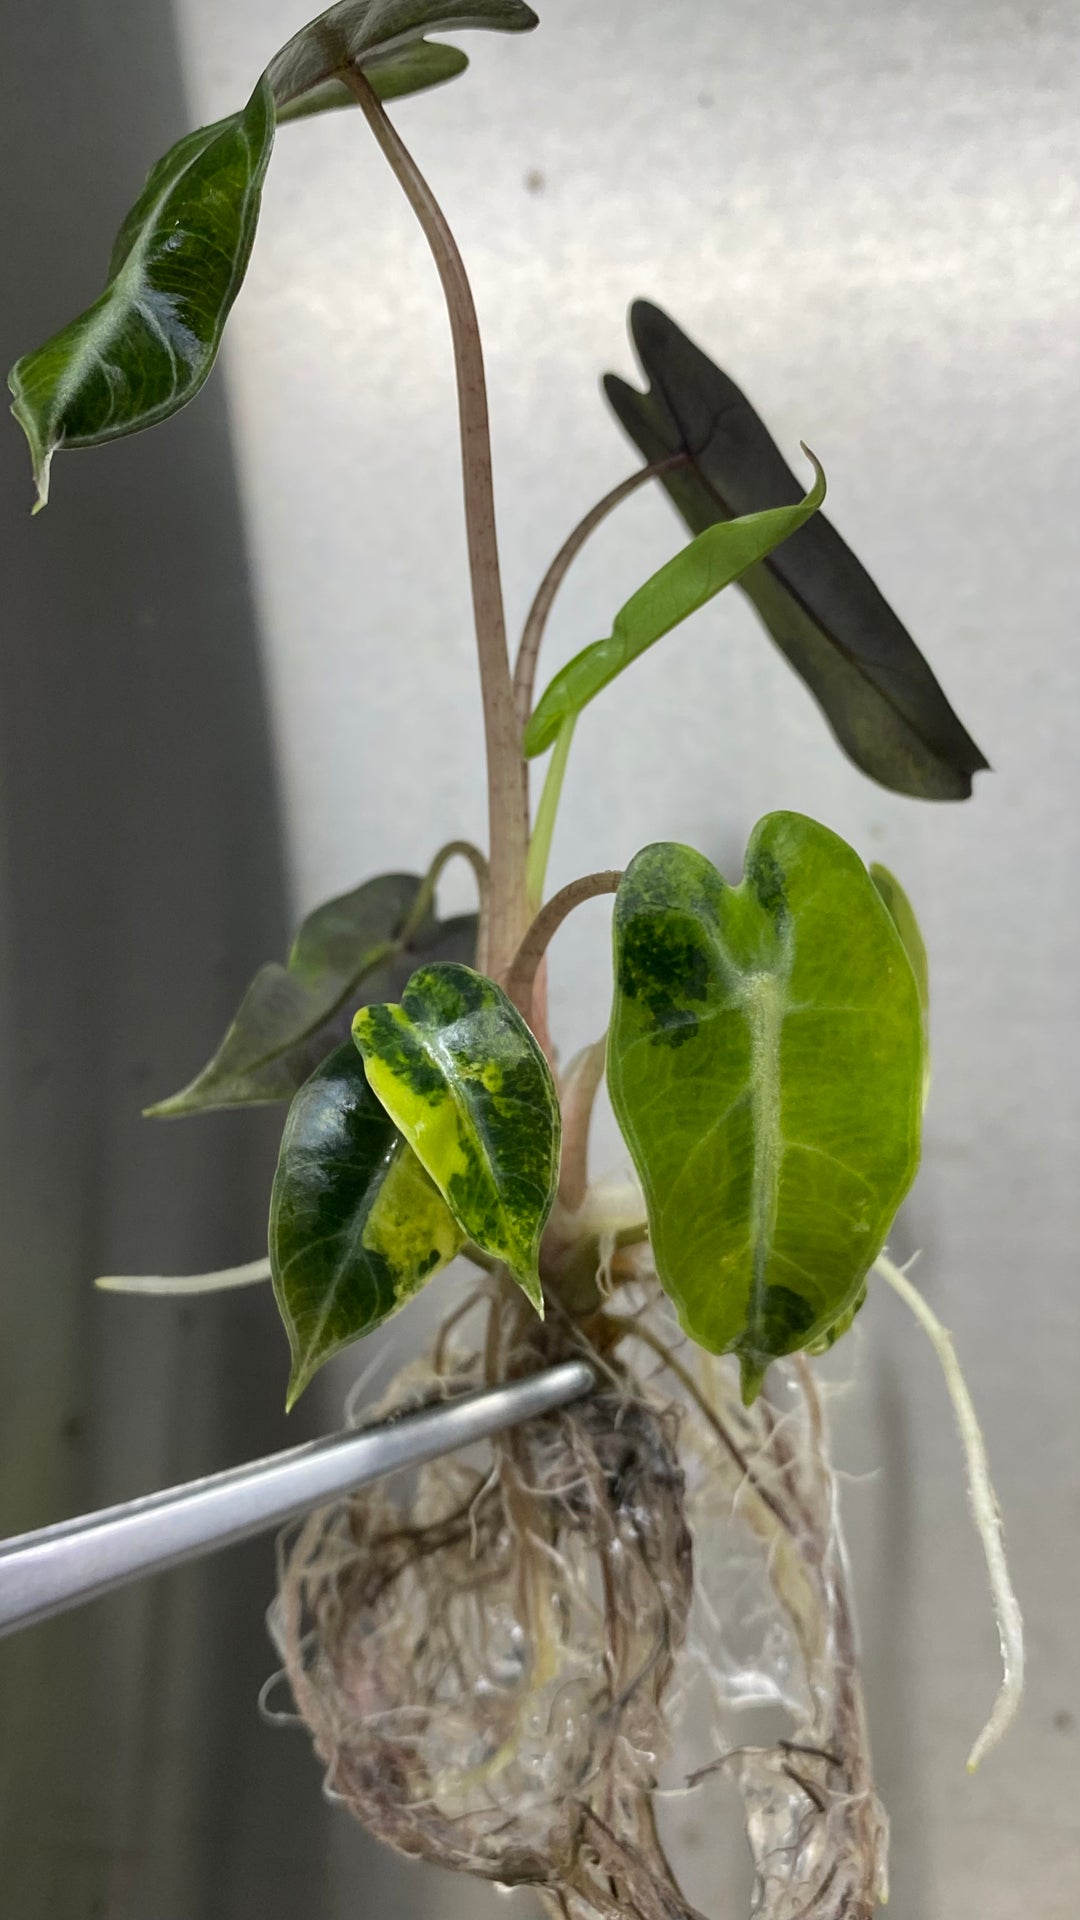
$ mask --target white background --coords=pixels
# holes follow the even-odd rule
[[[535,37],[468,36],[472,74],[394,112],[454,225],[472,275],[487,347],[507,600],[515,626],[550,555],[579,515],[635,462],[596,392],[603,369],[631,370],[623,313],[637,294],[664,305],[751,394],[795,464],[802,437],[826,464],[831,515],[905,618],[993,767],[968,805],[928,807],[877,790],[841,758],[812,703],[733,593],[662,645],[579,728],[551,879],[622,862],[650,838],[691,840],[736,876],[748,828],[762,811],[785,805],[815,814],[900,873],[922,916],[934,970],[934,1077],[925,1166],[896,1244],[923,1250],[920,1281],[954,1331],[986,1428],[1031,1642],[1028,1702],[1009,1744],[970,1782],[963,1757],[996,1687],[995,1644],[943,1391],[931,1354],[892,1298],[874,1297],[837,1365],[857,1381],[841,1415],[843,1458],[863,1479],[845,1492],[860,1587],[874,1743],[894,1827],[892,1912],[901,1920],[1071,1920],[1080,1899],[1076,1613],[1080,1573],[1077,1008],[1076,223],[1070,7],[1005,0],[730,5],[720,0],[548,0]],[[450,834],[484,835],[479,720],[470,643],[447,334],[434,274],[399,194],[357,118],[346,114],[281,133],[250,277],[232,323],[226,373],[271,695],[296,910],[385,867],[418,866]],[[287,0],[177,0],[193,124],[234,107],[298,19]],[[591,544],[555,612],[546,667],[607,629],[613,609],[681,537],[663,500],[639,496]],[[607,988],[605,914],[597,905],[561,936],[554,963],[554,1022],[567,1048],[602,1029]],[[737,1866],[705,1836],[718,1830],[712,1805],[685,1813],[696,1897],[716,1920],[740,1913]],[[395,1913],[475,1914],[496,1896],[401,1870]],[[343,1838],[338,1915],[368,1912]]]

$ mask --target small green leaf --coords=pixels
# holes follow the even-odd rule
[[[538,1270],[539,1241],[555,1196],[558,1178],[561,1126],[557,1096],[547,1062],[524,1020],[497,985],[463,965],[435,964],[415,973],[398,1005],[367,1006],[356,1015],[353,1036],[363,1056],[370,1085],[431,1176],[466,1236],[488,1255],[503,1261],[542,1315],[543,1299]]]
[[[772,509],[710,526],[646,582],[617,613],[610,637],[586,647],[555,676],[537,705],[524,735],[524,751],[531,758],[551,745],[566,720],[573,718],[634,659],[797,531],[816,512],[825,496],[825,478],[817,459],[805,449],[817,476],[811,490],[795,505]]]
[[[58,448],[79,448],[107,442],[168,417],[195,395],[213,366],[226,319],[243,279],[255,232],[263,180],[274,138],[274,104],[266,81],[261,79],[245,110],[231,119],[185,137],[158,162],[116,239],[105,291],[90,309],[37,350],[19,360],[9,376],[14,413],[29,440],[40,507],[47,502],[51,459]]]
[[[775,643],[810,689],[844,751],[863,771],[890,789],[928,799],[959,799],[971,795],[972,775],[988,764],[959,720],[918,648],[861,564],[825,517],[819,514],[779,550],[746,572],[739,582]],[[683,452],[688,460],[663,476],[662,484],[693,534],[724,520],[797,500],[799,485],[761,419],[735,384],[659,309],[639,300],[630,311],[633,340],[650,387],[644,394],[610,374],[605,380],[605,392],[620,422],[648,462]]]
[[[645,1192],[657,1271],[688,1333],[709,1351],[739,1353],[745,1394],[752,1399],[771,1357],[818,1343],[853,1308],[918,1164],[923,1076],[922,1018],[915,978],[890,915],[858,855],[831,831],[795,813],[763,818],[750,838],[742,883],[731,888],[701,854],[670,843],[648,847],[631,863],[618,892],[615,914],[616,991],[608,1057],[610,1096]]]
[[[477,928],[476,915],[464,915],[440,923],[429,910],[411,932],[409,924],[427,882],[414,875],[389,873],[319,907],[302,923],[285,967],[269,962],[257,972],[218,1051],[192,1082],[176,1094],[147,1109],[149,1117],[170,1118],[223,1107],[268,1103],[291,1098],[326,1054],[348,1037],[353,1013],[362,997],[381,999],[401,988],[421,958],[474,958]]]
[[[538,24],[537,15],[520,0],[471,0],[455,5],[453,0],[341,0],[300,30],[276,56],[266,71],[279,110],[337,76],[348,66],[359,65],[376,85],[376,67],[387,71],[396,64],[407,70],[424,33],[480,28],[508,31],[529,30]],[[439,57],[431,47],[420,57],[426,62]]]
[[[297,1093],[287,1117],[271,1199],[269,1246],[274,1289],[293,1355],[286,1407],[291,1408],[318,1368],[335,1353],[388,1318],[461,1249],[465,1239],[435,1187],[369,1087],[356,1049],[349,1041],[330,1055]]]

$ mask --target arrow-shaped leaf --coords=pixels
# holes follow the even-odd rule
[[[750,839],[742,883],[731,888],[701,854],[675,844],[649,846],[629,865],[614,909],[616,985],[607,1074],[614,1108],[644,1189],[657,1271],[689,1334],[709,1351],[739,1353],[746,1396],[753,1397],[771,1357],[819,1343],[853,1308],[918,1164],[924,1059],[922,1017],[915,976],[891,917],[859,856],[831,831],[797,814],[777,813],[762,819]]]
[[[929,1094],[931,1072],[930,1053],[930,997],[928,956],[922,933],[912,905],[900,883],[890,871],[880,864],[870,864],[870,875],[890,914],[913,971],[919,996],[923,1027],[924,1050],[923,1099],[924,1107]]]
[[[825,495],[825,477],[817,460],[806,450],[815,470],[815,484],[795,505],[775,508],[712,525],[654,574],[631,598],[615,617],[611,636],[585,648],[557,674],[538,703],[523,737],[525,754],[531,758],[552,744],[565,721],[576,717],[593,698],[649,647],[797,532],[818,509]]]
[[[331,1055],[297,1093],[287,1117],[272,1194],[269,1245],[274,1289],[293,1353],[287,1403],[290,1409],[319,1367],[336,1352],[383,1322],[459,1251],[465,1239],[439,1193],[368,1086],[357,1049],[348,1041]]]
[[[465,1235],[484,1251],[505,1263],[541,1314],[544,1308],[537,1264],[540,1238],[556,1194],[562,1121],[549,1067],[529,1028],[499,986],[462,965],[436,964],[417,971],[398,1005],[368,1005],[357,1014],[352,1027],[371,1087],[441,1192]]]
[[[777,645],[816,698],[842,747],[859,767],[888,788],[925,798],[956,799],[970,795],[973,774],[988,764],[958,719],[919,650],[866,571],[824,516],[819,514],[769,558],[746,573],[739,582]],[[668,494],[694,535],[719,521],[796,501],[799,486],[762,421],[740,390],[659,309],[640,301],[631,309],[631,328],[639,359],[651,385],[644,394],[610,374],[604,381],[607,396],[625,430],[649,462],[683,452],[689,460],[662,476]]]
[[[187,136],[156,165],[117,238],[105,291],[90,309],[42,347],[18,361],[9,376],[15,415],[29,439],[40,508],[48,499],[50,462],[57,447],[77,448],[103,443],[168,417],[194,396],[211,370],[229,310],[242,282],[255,232],[262,185],[274,138],[274,104],[267,82],[261,79],[245,110],[235,118]]]
[[[470,960],[475,956],[477,919],[467,914],[440,923],[429,910],[412,926],[428,882],[410,874],[387,874],[320,906],[304,920],[285,966],[269,962],[257,972],[218,1051],[188,1086],[147,1110],[152,1117],[174,1117],[222,1107],[273,1102],[291,1098],[319,1062],[349,1035],[352,1017],[361,998],[381,999],[401,989],[421,959]]]
[[[198,392],[213,366],[229,312],[244,278],[257,224],[262,186],[278,120],[296,119],[346,103],[351,97],[339,78],[349,66],[362,68],[377,95],[387,100],[436,85],[459,74],[469,63],[457,48],[424,41],[424,31],[473,26],[519,31],[537,25],[536,15],[520,0],[474,0],[464,7],[433,0],[343,0],[301,30],[272,61],[244,110],[182,139],[154,166],[114,245],[105,291],[92,307],[42,346],[18,361],[9,376],[14,413],[29,441],[40,510],[47,502],[51,461],[57,449],[95,446],[154,425],[179,410]]]

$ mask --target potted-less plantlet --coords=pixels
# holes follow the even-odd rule
[[[55,452],[97,444],[163,420],[193,397],[210,370],[253,243],[262,184],[279,124],[324,110],[358,106],[422,226],[445,290],[457,377],[468,547],[487,756],[489,847],[450,841],[422,874],[382,874],[308,916],[285,963],[261,968],[212,1060],[154,1115],[289,1101],[269,1217],[269,1258],[218,1282],[271,1278],[291,1349],[290,1405],[328,1358],[384,1321],[457,1256],[472,1263],[476,1282],[387,1399],[391,1408],[518,1376],[560,1356],[588,1354],[599,1382],[592,1397],[469,1456],[426,1467],[408,1494],[370,1494],[311,1517],[285,1545],[273,1624],[288,1681],[336,1792],[370,1828],[401,1849],[508,1884],[535,1884],[561,1913],[667,1917],[691,1914],[657,1830],[653,1795],[688,1675],[708,1683],[718,1712],[713,1765],[738,1778],[757,1875],[756,1912],[782,1918],[868,1915],[886,1891],[885,1820],[874,1789],[852,1612],[813,1360],[849,1329],[874,1273],[900,1291],[932,1335],[955,1400],[1001,1629],[1006,1682],[972,1763],[1001,1733],[1019,1697],[1023,1648],[980,1436],[946,1333],[883,1249],[916,1168],[928,1074],[926,951],[902,887],[823,825],[793,812],[768,814],[753,830],[737,885],[691,847],[656,842],[618,871],[584,874],[549,897],[544,884],[564,775],[579,717],[638,656],[732,583],[815,697],[840,747],[874,781],[929,801],[963,800],[984,761],[900,620],[822,512],[826,479],[813,453],[800,485],[749,400],[660,309],[638,302],[630,317],[645,390],[609,376],[606,397],[643,463],[570,533],[541,582],[512,663],[503,620],[482,350],[465,269],[437,202],[386,114],[385,102],[460,75],[465,55],[426,33],[468,26],[527,31],[537,20],[523,0],[341,0],[278,52],[237,114],[188,136],[159,161],[119,231],[102,297],[10,375],[43,506]],[[536,697],[541,646],[551,605],[583,542],[631,491],[654,482],[666,492],[692,537]],[[613,895],[613,1002],[607,1035],[565,1064],[547,1022],[547,950],[576,906]],[[589,1180],[589,1123],[604,1076],[634,1174],[617,1188]],[[783,1704],[790,1731],[766,1749],[731,1745],[726,1711],[747,1698]],[[446,861],[461,856],[476,873],[477,913],[440,919],[435,896]],[[694,1549],[715,1532],[744,1604],[709,1587]],[[531,815],[527,768],[545,755],[547,770]]]

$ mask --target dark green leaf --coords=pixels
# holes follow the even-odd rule
[[[853,1308],[918,1163],[923,1075],[922,1019],[915,977],[891,918],[862,861],[837,835],[800,815],[779,812],[762,819],[750,839],[742,883],[731,888],[702,855],[668,843],[645,848],[625,873],[615,908],[616,991],[607,1065],[612,1102],[644,1188],[657,1271],[688,1333],[709,1351],[739,1353],[745,1392],[751,1398],[771,1357],[819,1343]]]
[[[418,39],[384,60],[366,62],[363,70],[378,98],[388,101],[442,84],[458,76],[468,68],[468,57],[456,47]],[[337,108],[357,106],[355,95],[342,81],[331,78],[277,108],[277,124],[281,125]]]
[[[970,795],[972,775],[988,764],[958,719],[914,642],[857,559],[820,513],[778,550],[739,581],[772,637],[815,696],[841,745],[857,765],[887,788],[925,798],[956,799]],[[690,461],[663,476],[663,485],[692,532],[747,513],[794,503],[801,489],[763,423],[741,391],[659,309],[640,301],[631,310],[631,327],[639,358],[651,385],[644,395],[613,375],[605,379],[605,391],[621,423],[649,462],[683,451]]]
[[[286,1405],[291,1407],[322,1362],[390,1316],[462,1248],[464,1238],[438,1192],[368,1086],[358,1052],[349,1041],[332,1054],[298,1092],[288,1113],[272,1195],[269,1246],[275,1294],[289,1337],[293,1360]]]
[[[477,917],[467,914],[441,923],[428,911],[412,932],[408,924],[427,883],[416,875],[389,873],[319,907],[303,923],[285,966],[270,962],[257,972],[217,1053],[185,1089],[147,1110],[152,1117],[173,1117],[220,1107],[266,1103],[291,1098],[330,1049],[348,1037],[353,1014],[362,997],[382,999],[402,988],[420,960],[428,957],[455,960],[475,957]]]
[[[526,730],[523,749],[530,758],[550,747],[565,721],[573,718],[633,660],[801,528],[818,509],[825,494],[825,477],[815,457],[806,450],[816,472],[814,487],[795,504],[712,525],[654,574],[631,598],[615,617],[611,637],[586,647],[557,674],[538,703]]]
[[[157,164],[116,239],[105,292],[91,308],[42,347],[18,361],[9,376],[15,415],[29,439],[40,508],[47,501],[50,463],[56,449],[97,445],[162,420],[183,406],[199,390],[213,365],[226,319],[244,276],[257,222],[261,188],[274,137],[274,105],[267,83],[261,79],[245,110],[232,119],[187,136]]]
[[[367,1006],[356,1015],[352,1032],[364,1059],[370,1085],[435,1182],[466,1236],[482,1250],[505,1264],[542,1314],[543,1303],[537,1263],[540,1237],[555,1197],[558,1177],[561,1125],[558,1101],[548,1065],[529,1028],[499,986],[461,964],[435,964],[415,973],[399,1005]]]
[[[520,0],[468,0],[456,5],[453,0],[341,0],[299,31],[277,55],[266,71],[279,109],[353,65],[361,65],[375,83],[375,72],[369,72],[370,63],[408,63],[415,43],[426,33],[481,28],[514,31],[528,30],[538,24],[534,11]]]

